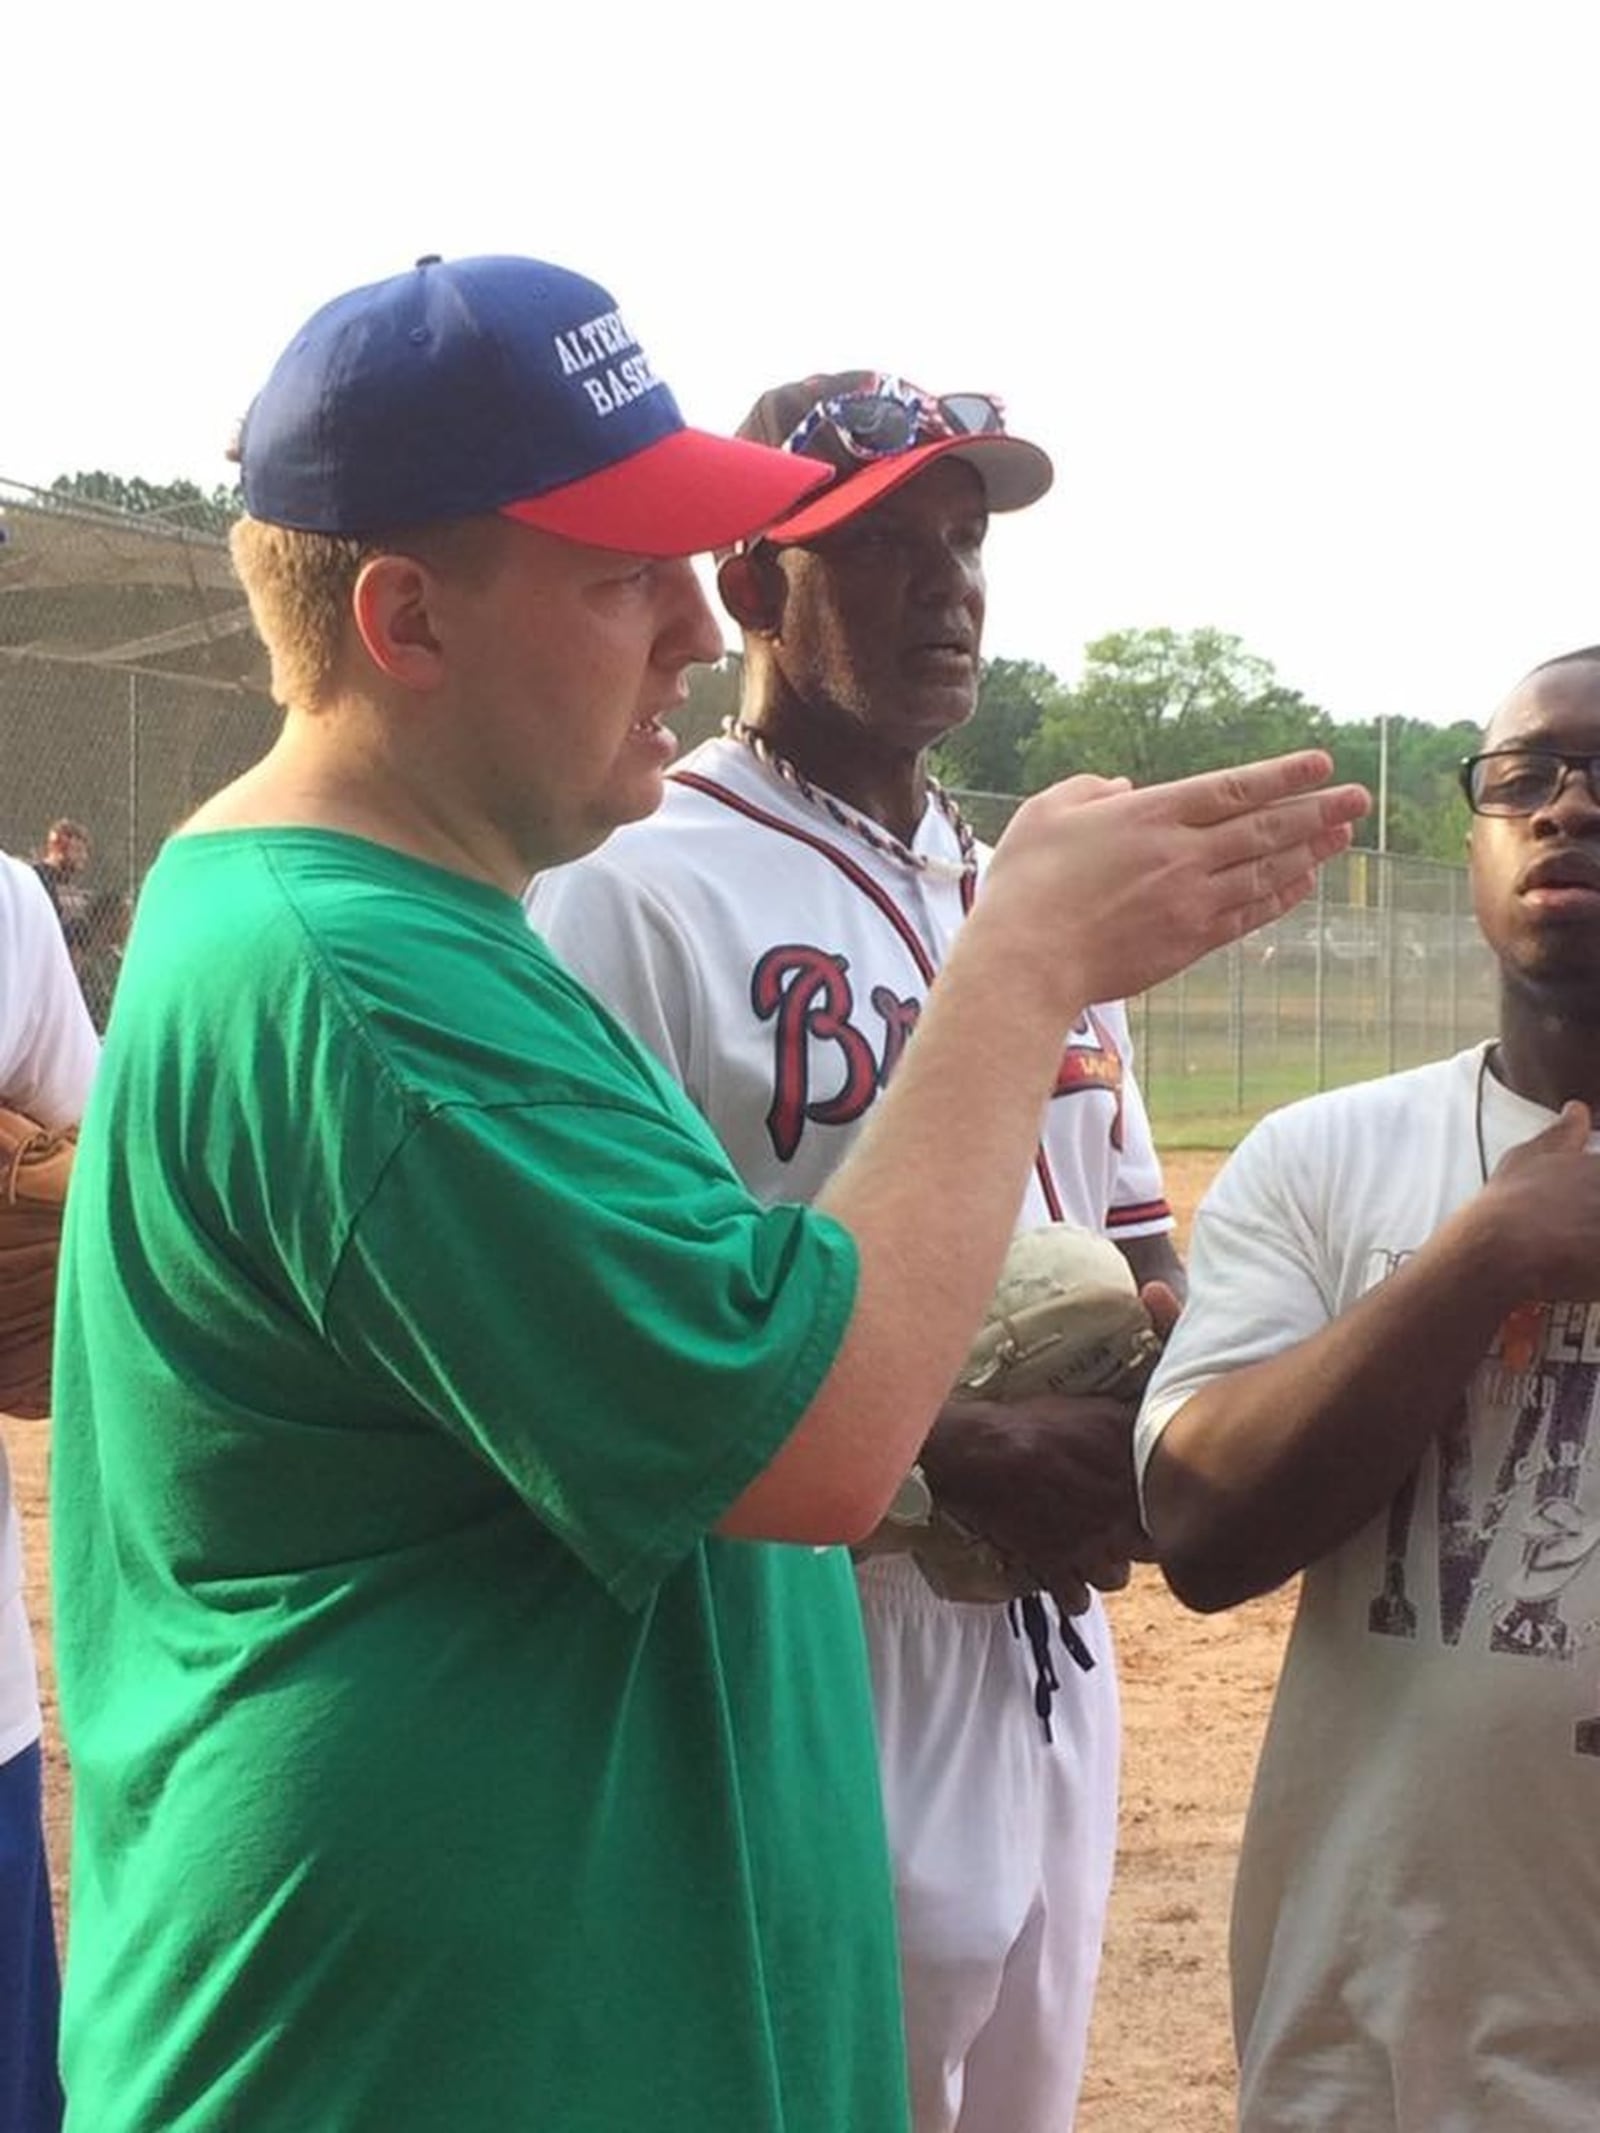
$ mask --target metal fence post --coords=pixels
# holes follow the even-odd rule
[[[1460,913],[1459,906],[1460,874],[1454,871],[1449,879],[1448,922],[1448,965],[1447,992],[1450,1045],[1451,1052],[1461,1049],[1460,989],[1459,980],[1460,945],[1459,935]]]
[[[1179,973],[1174,982],[1176,1014],[1175,1018],[1176,1058],[1174,1072],[1180,1086],[1189,1071],[1189,1054],[1187,1020],[1188,970]]]
[[[1393,893],[1393,870],[1396,862],[1392,854],[1386,853],[1377,860],[1379,872],[1378,886],[1381,947],[1382,951],[1381,978],[1382,997],[1380,1011],[1385,1027],[1385,1050],[1386,1070],[1392,1073],[1397,1065],[1397,952],[1395,900]]]
[[[1327,1086],[1326,974],[1327,891],[1325,869],[1318,869],[1314,899],[1315,920],[1313,973],[1314,1087],[1320,1094]]]
[[[127,892],[131,903],[136,896],[139,884],[139,739],[138,728],[139,706],[138,675],[130,671],[127,678],[127,798],[128,820],[127,849]]]

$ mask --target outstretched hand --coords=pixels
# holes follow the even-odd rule
[[[1347,847],[1353,823],[1369,810],[1369,796],[1359,785],[1326,786],[1332,759],[1321,750],[1308,750],[1164,785],[1132,790],[1126,781],[1078,776],[1030,797],[1017,811],[1000,842],[973,920],[1001,947],[1033,966],[1023,974],[1047,982],[1052,963],[1072,1001],[1133,995],[1293,907],[1311,890],[1318,865]]]

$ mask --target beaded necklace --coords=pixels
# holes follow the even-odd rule
[[[806,801],[873,850],[910,869],[936,879],[959,880],[976,873],[976,837],[950,793],[932,776],[927,779],[928,793],[954,833],[961,856],[959,862],[916,851],[870,819],[809,782],[794,764],[775,750],[763,732],[732,715],[723,721],[723,735],[741,744],[777,776],[792,786]]]

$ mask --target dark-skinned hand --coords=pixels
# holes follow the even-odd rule
[[[1072,1399],[1048,1398],[1007,1406],[959,1400],[946,1403],[921,1458],[935,1495],[948,1509],[1029,1571],[1067,1614],[1084,1612],[1092,1590],[1117,1591],[1127,1585],[1133,1560],[1153,1560],[1153,1551],[1139,1518],[1132,1455],[1132,1428],[1138,1402],[1096,1396]],[[1144,1282],[1139,1294],[1164,1343],[1181,1313],[1181,1300],[1166,1281]]]
[[[1009,1405],[957,1399],[945,1405],[923,1450],[922,1463],[935,1497],[954,1515],[1035,1575],[1070,1613],[1088,1605],[1088,1586],[1111,1591],[1126,1583],[1129,1560],[1149,1558],[1149,1544],[1138,1518],[1131,1445],[1135,1403],[1101,1396],[1046,1397]]]

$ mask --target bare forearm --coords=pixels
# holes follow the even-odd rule
[[[1153,1452],[1144,1478],[1146,1521],[1167,1576],[1179,1596],[1197,1609],[1219,1609],[1269,1589],[1349,1539],[1390,1499],[1448,1416],[1519,1293],[1515,1274],[1497,1248],[1492,1218],[1476,1203],[1453,1218],[1406,1266],[1318,1333],[1278,1356],[1207,1382],[1176,1413]]]

